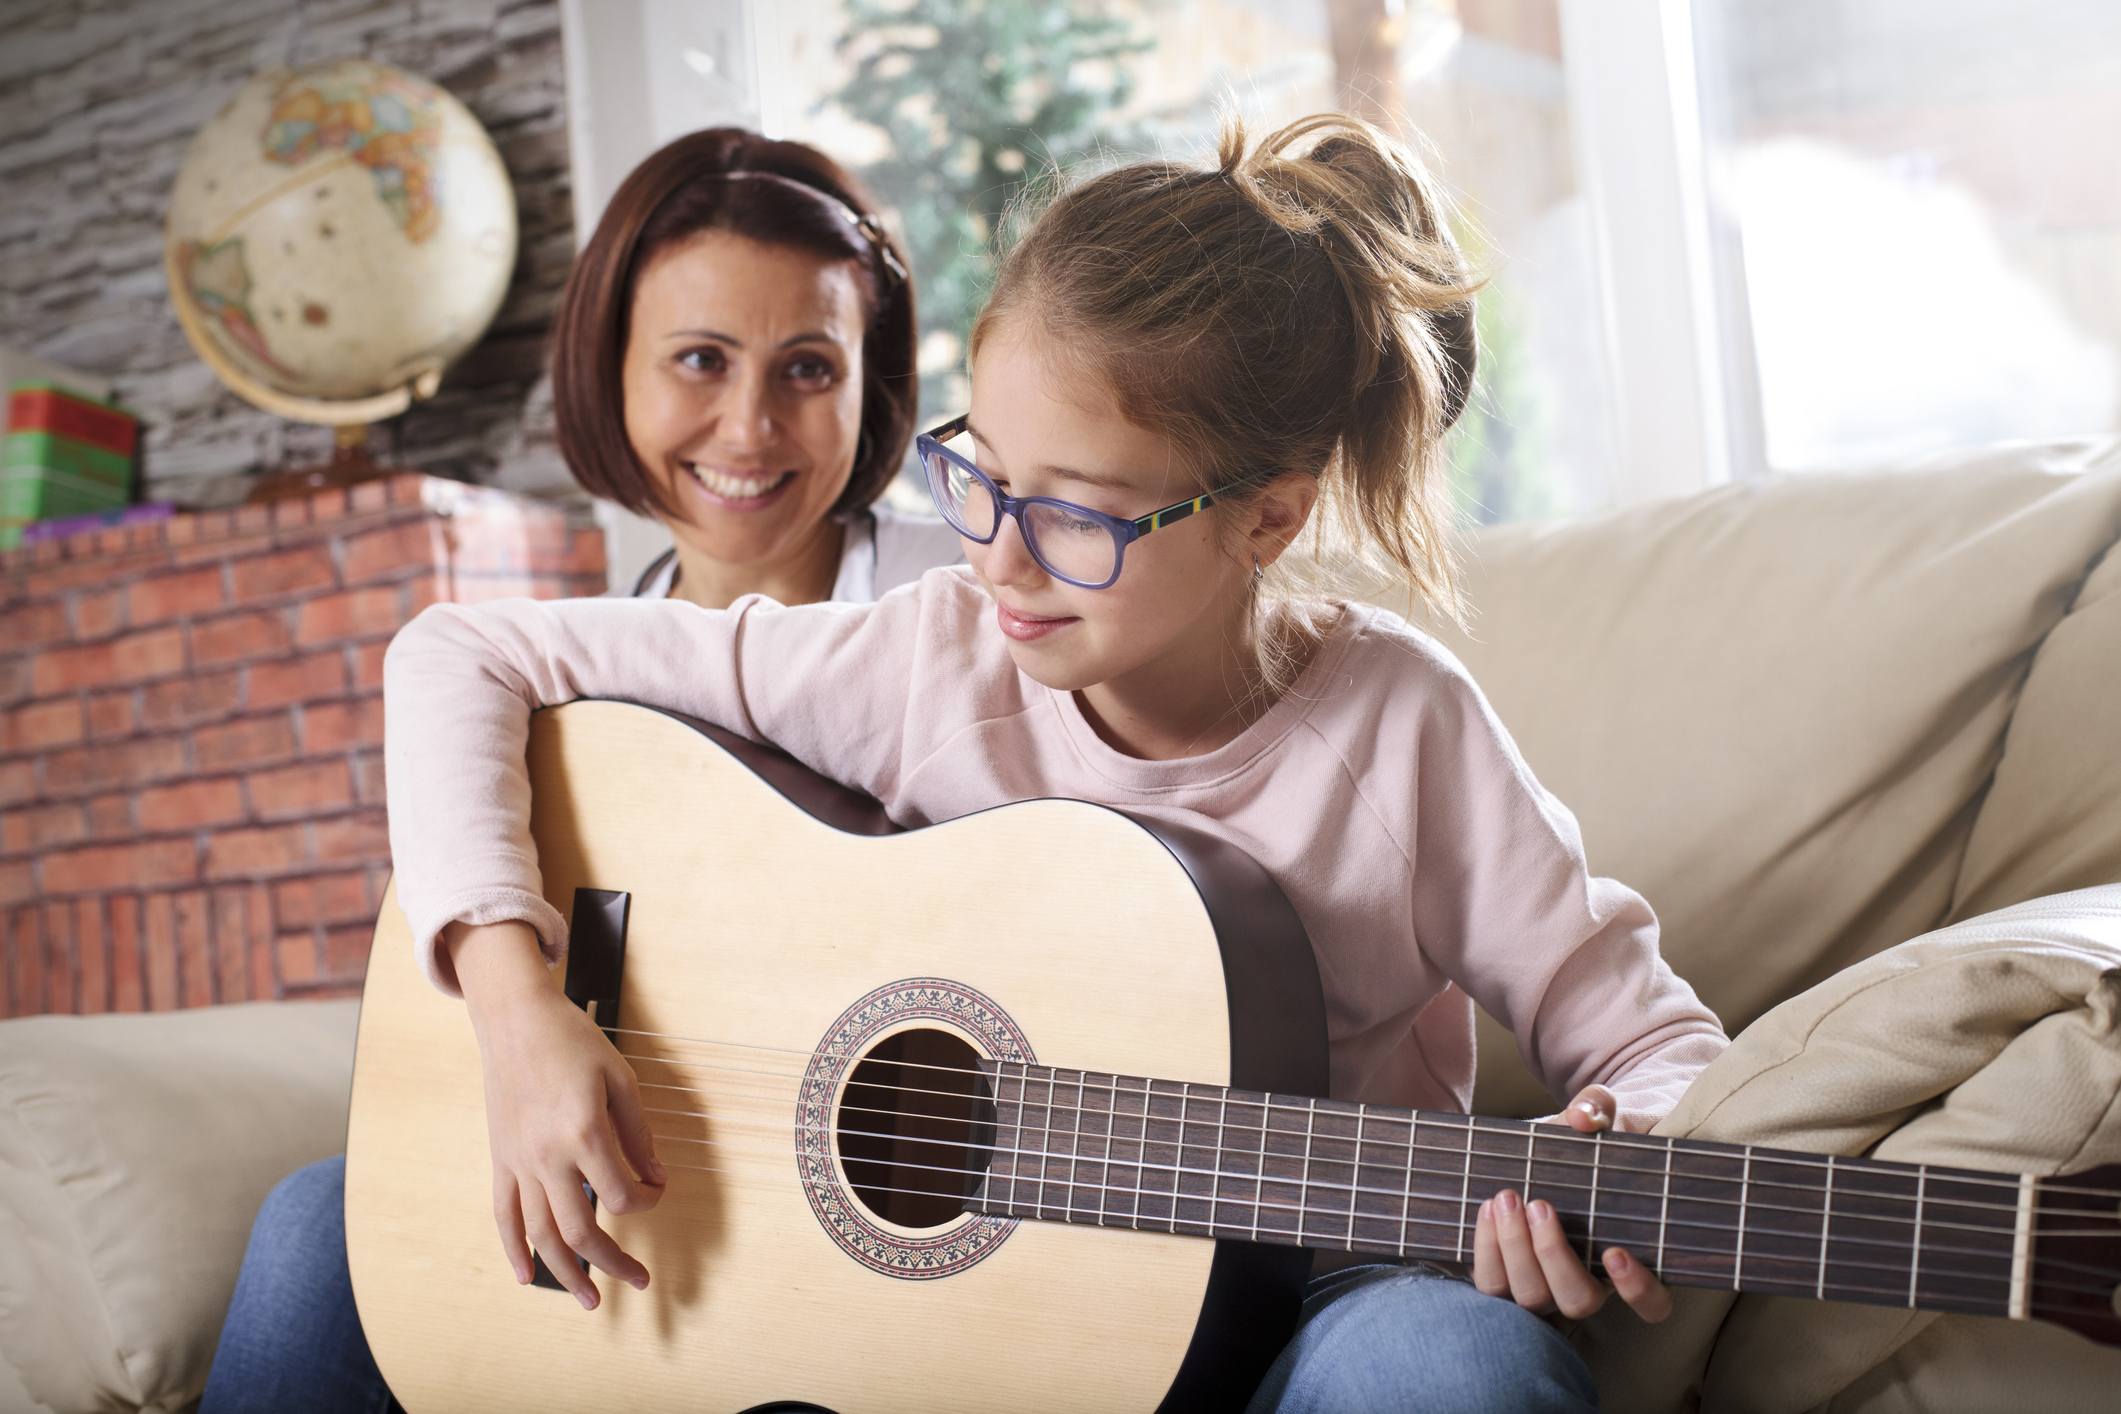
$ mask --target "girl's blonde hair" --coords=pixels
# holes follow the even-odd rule
[[[1304,474],[1319,479],[1319,558],[1351,559],[1402,583],[1434,611],[1460,618],[1442,437],[1462,406],[1474,372],[1473,277],[1449,236],[1447,204],[1437,184],[1407,149],[1362,121],[1329,113],[1293,123],[1248,152],[1241,123],[1226,121],[1214,168],[1147,160],[1102,173],[1055,198],[1004,257],[991,298],[972,331],[972,351],[1006,319],[1033,319],[1068,363],[1098,377],[1129,420],[1168,439],[1180,450],[1203,491],[1246,477]]]

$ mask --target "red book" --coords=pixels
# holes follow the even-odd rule
[[[9,395],[6,428],[7,433],[38,431],[50,433],[129,458],[134,454],[138,436],[138,419],[111,405],[85,399],[48,385],[28,384],[17,386]]]

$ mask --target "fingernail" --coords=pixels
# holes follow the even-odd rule
[[[596,1298],[591,1294],[578,1294],[577,1298],[585,1311],[594,1311],[596,1304]]]
[[[1529,1219],[1533,1224],[1542,1224],[1548,1221],[1552,1216],[1552,1208],[1545,1200],[1538,1200],[1528,1204],[1527,1211]]]
[[[1632,1264],[1632,1259],[1621,1249],[1611,1249],[1604,1256],[1604,1264],[1609,1271],[1626,1271]]]
[[[1580,1101],[1577,1107],[1578,1108],[1588,1114],[1594,1115],[1598,1112],[1598,1108],[1595,1102],[1588,1100]]]
[[[1496,1196],[1494,1200],[1498,1212],[1502,1214],[1513,1214],[1519,1210],[1519,1197],[1512,1191],[1507,1190]]]
[[[1478,1218],[1491,1221],[1493,1212],[1493,1199],[1484,1201],[1478,1209]]]
[[[644,1276],[637,1279],[633,1279],[629,1283],[636,1291],[640,1291],[644,1290],[648,1284],[648,1278]]]
[[[666,1173],[660,1162],[652,1160],[650,1167],[652,1180],[659,1184],[666,1182]]]
[[[532,1272],[527,1268],[518,1265],[513,1271],[518,1284],[529,1284],[532,1279]]]

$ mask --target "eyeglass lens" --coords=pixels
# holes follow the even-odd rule
[[[1108,526],[1051,503],[1039,502],[1023,507],[1019,522],[1028,549],[1039,563],[1061,579],[1088,585],[1102,585],[1114,578],[1121,545]],[[955,527],[975,540],[989,541],[998,529],[1000,509],[987,484],[953,459],[930,453],[924,458],[930,487],[941,511]]]

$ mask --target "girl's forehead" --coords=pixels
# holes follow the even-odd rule
[[[1035,336],[1007,337],[1004,330],[984,341],[972,364],[970,426],[981,451],[1012,477],[1052,476],[1055,480],[1156,493],[1179,480],[1182,464],[1172,444],[1161,435],[1124,417],[1109,390],[1070,360],[1040,347]]]

